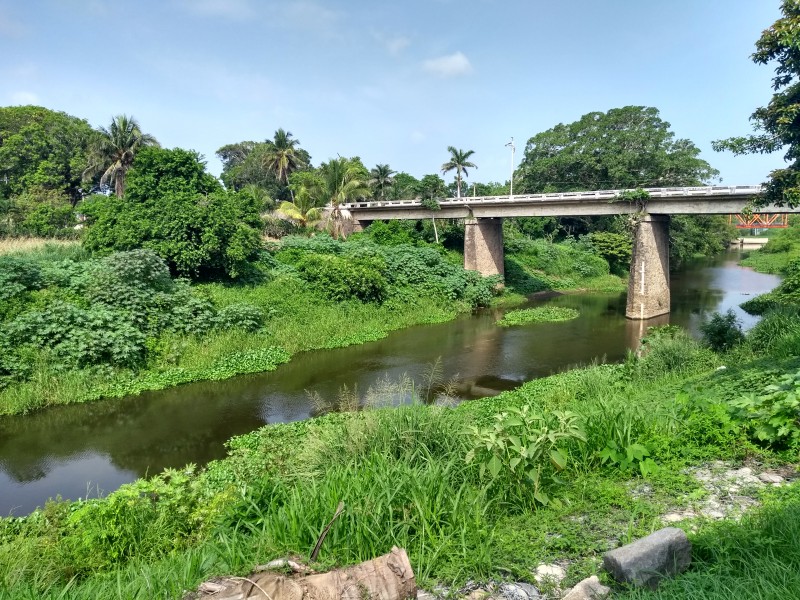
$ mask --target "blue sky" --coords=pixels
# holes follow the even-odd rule
[[[292,132],[317,164],[336,156],[360,156],[368,168],[382,162],[418,177],[439,171],[450,145],[475,151],[469,181],[507,181],[511,156],[505,144],[514,136],[518,165],[528,138],[561,122],[570,123],[585,113],[629,105],[656,106],[677,136],[691,139],[728,185],[757,184],[783,162],[780,155],[740,157],[711,151],[711,140],[750,132],[749,114],[770,99],[772,67],[754,65],[749,57],[761,32],[779,17],[779,0],[281,0],[0,0],[0,105],[37,104],[87,119],[93,126],[108,125],[113,114],[131,114],[165,146],[195,149],[207,158],[209,170],[217,175],[221,167],[213,152],[226,143],[270,138],[279,126]]]

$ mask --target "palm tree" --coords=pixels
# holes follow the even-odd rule
[[[392,176],[397,172],[390,168],[388,164],[378,164],[375,168],[371,169],[369,184],[373,187],[375,199],[385,200],[386,196],[386,188],[392,185],[394,180]]]
[[[370,191],[366,179],[367,173],[360,161],[349,160],[343,157],[339,157],[321,165],[320,170],[324,180],[324,188],[322,192],[325,196],[327,212],[326,225],[334,238],[344,237],[344,221],[351,219],[349,212],[341,208],[341,204],[367,197]]]
[[[159,146],[157,140],[149,134],[143,134],[139,125],[134,117],[122,114],[113,117],[109,128],[100,127],[97,139],[90,151],[89,165],[84,172],[84,177],[92,176],[101,172],[100,185],[114,185],[114,190],[117,197],[122,197],[125,189],[125,179],[127,172],[133,164],[136,153],[143,147],[152,146]]]
[[[457,149],[452,146],[448,146],[447,150],[451,153],[450,160],[442,165],[441,170],[443,174],[455,169],[456,170],[457,190],[457,197],[461,198],[461,191],[462,173],[464,177],[468,176],[466,168],[477,168],[476,165],[468,160],[474,152],[473,150],[465,151]]]
[[[285,186],[288,184],[288,178],[291,173],[305,166],[306,162],[305,154],[299,147],[299,140],[293,139],[292,133],[279,128],[275,133],[273,141],[267,141],[268,148],[264,156],[264,167],[268,169],[274,173],[279,183]]]
[[[323,214],[321,208],[317,207],[313,198],[306,187],[301,186],[294,197],[294,202],[284,201],[277,210],[278,213],[301,227],[309,227],[314,225],[322,219]]]

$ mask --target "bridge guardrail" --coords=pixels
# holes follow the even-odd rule
[[[535,194],[450,198],[441,200],[439,204],[451,206],[459,206],[471,204],[486,204],[515,202],[554,201],[565,199],[573,202],[577,200],[595,201],[600,200],[612,200],[621,193],[629,190],[599,190],[584,192],[570,192]],[[706,196],[729,196],[756,195],[763,190],[762,185],[754,186],[704,186],[669,188],[645,188],[652,198],[686,198]],[[343,204],[342,209],[394,208],[407,206],[412,207],[418,207],[421,201],[417,198],[397,201],[368,201]]]

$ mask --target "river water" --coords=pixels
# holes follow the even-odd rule
[[[121,399],[53,408],[27,416],[0,418],[0,516],[26,514],[56,494],[69,499],[107,494],[126,482],[172,467],[204,463],[224,456],[224,441],[264,425],[308,418],[312,410],[308,392],[316,392],[323,397],[335,397],[343,385],[363,391],[385,380],[396,381],[406,375],[419,382],[438,363],[442,380],[454,380],[461,398],[471,399],[514,388],[522,383],[599,359],[611,362],[622,360],[628,348],[635,348],[645,326],[670,323],[688,328],[695,335],[708,314],[733,308],[747,329],[757,321],[737,307],[743,300],[774,288],[780,279],[737,266],[738,254],[730,254],[690,265],[671,276],[672,314],[643,323],[625,319],[625,294],[572,294],[531,301],[531,306],[546,303],[579,309],[581,315],[573,321],[504,328],[495,325],[503,310],[487,310],[442,324],[419,326],[392,333],[384,340],[352,347],[303,353],[274,372],[242,376],[224,382],[202,382]]]

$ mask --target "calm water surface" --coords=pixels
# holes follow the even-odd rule
[[[311,411],[307,391],[316,391],[323,397],[334,397],[343,385],[365,390],[380,380],[409,376],[420,381],[433,363],[440,360],[444,380],[455,378],[461,396],[469,399],[497,393],[530,380],[603,358],[610,362],[622,360],[628,348],[636,347],[641,331],[648,325],[670,323],[686,327],[695,334],[708,314],[733,308],[747,329],[757,321],[738,308],[738,303],[775,287],[780,279],[737,266],[738,255],[733,254],[691,266],[672,276],[672,314],[646,323],[625,320],[625,294],[565,295],[533,302],[578,308],[581,317],[568,322],[502,329],[494,324],[503,311],[486,311],[443,324],[420,326],[393,333],[385,339],[360,346],[304,353],[272,373],[242,376],[223,382],[203,382],[121,399],[49,409],[32,415],[0,419],[0,515],[25,514],[55,495],[73,499],[107,493],[136,478],[192,462],[200,465],[224,455],[224,441],[266,424],[307,418]]]

